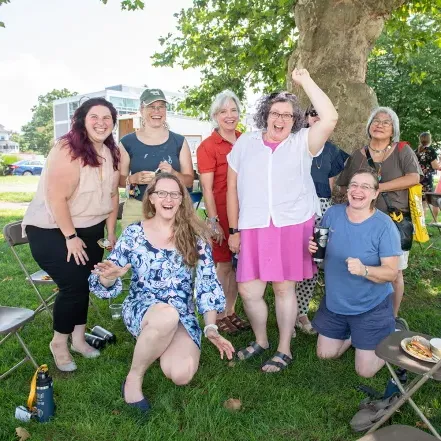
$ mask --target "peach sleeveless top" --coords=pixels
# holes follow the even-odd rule
[[[105,158],[101,167],[83,166],[81,158],[76,159],[80,165],[80,176],[75,190],[67,202],[74,227],[79,228],[86,228],[97,224],[106,219],[112,211],[112,203],[111,199],[118,187],[119,171],[114,171],[112,157],[109,149],[104,147],[102,155]],[[26,225],[32,225],[37,227],[51,229],[58,228],[51,210],[50,203],[47,197],[48,183],[48,167],[56,167],[57,163],[50,159],[53,150],[61,148],[55,145],[49,154],[43,170],[41,176],[36,193],[26,212],[22,223],[24,236]]]

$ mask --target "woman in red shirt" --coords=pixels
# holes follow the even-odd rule
[[[219,330],[228,333],[232,333],[249,328],[249,324],[235,314],[235,305],[238,291],[234,270],[232,264],[232,255],[228,246],[229,231],[226,207],[227,177],[228,166],[226,157],[230,152],[234,143],[241,134],[236,129],[239,121],[240,111],[240,102],[236,95],[229,90],[225,90],[216,96],[210,110],[210,115],[215,128],[211,135],[202,142],[197,150],[197,159],[206,210],[208,215],[207,220],[212,232],[213,242],[213,257],[216,264],[216,271],[223,288],[226,298],[226,308],[224,313],[218,315],[217,323]]]

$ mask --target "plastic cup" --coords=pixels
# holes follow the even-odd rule
[[[109,307],[111,314],[111,316],[113,320],[117,320],[121,319],[122,315],[122,304],[111,304]]]

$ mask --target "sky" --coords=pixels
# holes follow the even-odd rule
[[[197,85],[200,76],[196,70],[183,70],[178,67],[170,68],[154,68],[150,56],[161,49],[158,39],[175,30],[177,19],[172,15],[181,9],[192,6],[192,0],[145,0],[145,9],[141,11],[120,11],[120,0],[111,0],[105,5],[98,0],[11,0],[11,4],[0,6],[0,21],[5,22],[6,29],[0,28],[0,124],[11,130],[18,130],[32,118],[31,109],[37,102],[38,97],[52,90],[65,88],[80,93],[88,93],[100,90],[107,86],[122,84],[142,87],[145,83],[150,87],[161,88],[171,91],[180,91],[184,85]]]

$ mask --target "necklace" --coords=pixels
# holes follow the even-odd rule
[[[322,166],[323,162],[323,153],[319,156],[321,156],[321,161],[319,166],[318,161],[318,159],[317,158],[313,158],[315,159],[315,164],[318,170],[320,170]]]
[[[370,146],[369,147],[373,152],[378,153],[384,153],[384,154],[393,147],[390,145],[389,144],[386,148],[379,150],[375,149]]]

